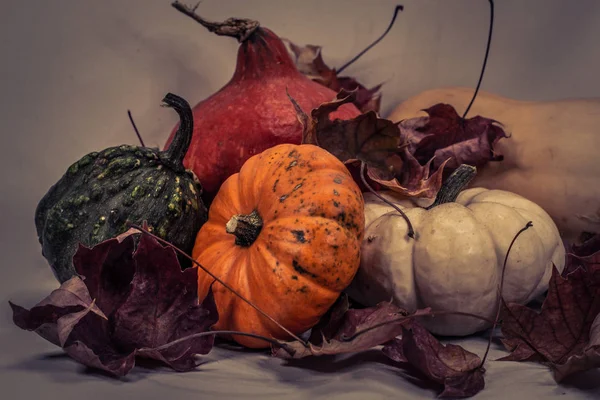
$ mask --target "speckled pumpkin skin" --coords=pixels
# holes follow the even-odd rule
[[[283,144],[276,146],[250,158],[239,171],[225,181],[210,207],[208,221],[199,231],[192,255],[197,261],[295,334],[299,334],[314,326],[352,280],[361,261],[359,252],[364,230],[364,204],[361,192],[344,165],[331,154],[316,146]],[[219,283],[214,282],[213,290],[220,317],[215,329],[236,330],[287,340],[287,334]],[[225,226],[233,215],[249,214],[255,210],[262,217],[263,227],[255,242],[247,247],[235,245],[235,235],[226,233]],[[198,271],[199,297],[204,297],[214,280],[205,272]],[[269,346],[266,341],[235,335],[234,340],[247,347],[260,348]]]
[[[90,247],[124,232],[128,229],[127,221],[140,225],[145,220],[154,233],[185,251],[191,252],[196,234],[207,217],[207,211],[200,197],[202,186],[191,172],[169,166],[162,158],[164,154],[155,149],[123,145],[88,154],[68,168],[64,176],[50,189],[37,206],[35,217],[35,223],[43,254],[50,264],[55,276],[61,283],[76,275],[72,260],[80,242],[84,245]]]

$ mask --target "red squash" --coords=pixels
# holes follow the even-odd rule
[[[192,142],[184,160],[184,165],[197,175],[204,188],[203,198],[208,204],[212,201],[222,183],[231,175],[238,172],[248,158],[276,145],[285,143],[300,144],[302,137],[302,128],[286,92],[295,99],[304,110],[310,110],[335,98],[335,92],[307,78],[297,70],[284,44],[276,34],[256,23],[256,28],[249,34],[232,35],[240,40],[235,73],[229,82],[217,92],[199,103],[193,108],[194,122],[194,132]],[[361,114],[354,105],[346,104],[332,114],[332,118],[349,119]],[[166,148],[171,143],[176,126],[167,141]]]

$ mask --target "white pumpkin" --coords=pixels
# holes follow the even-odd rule
[[[506,191],[472,188],[461,192],[455,201],[438,205],[428,210],[390,192],[379,193],[403,210],[410,220],[416,233],[415,240],[407,236],[407,224],[400,214],[371,193],[365,193],[366,232],[361,251],[361,267],[347,291],[349,295],[369,307],[383,301],[391,301],[410,312],[430,306],[434,311],[458,311],[471,313],[494,319],[497,308],[497,296],[504,261],[509,245],[517,233],[531,220],[534,225],[517,238],[508,257],[502,294],[507,301],[524,304],[546,291],[554,263],[560,272],[564,268],[565,249],[556,226],[548,214],[536,204],[518,195]],[[488,323],[476,318],[446,314],[423,320],[424,325],[433,333],[441,335],[468,335],[489,327]]]

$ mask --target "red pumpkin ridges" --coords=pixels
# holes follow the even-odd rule
[[[282,144],[274,147],[248,160],[239,173],[226,180],[213,202],[209,212],[209,219],[197,235],[193,256],[197,261],[293,333],[300,334],[313,326],[335,301],[342,290],[348,286],[357,271],[360,259],[359,251],[364,229],[364,205],[361,192],[344,165],[334,156],[317,146]],[[289,338],[283,331],[234,294],[220,284],[215,282],[213,290],[220,317],[215,329],[237,330],[282,339]],[[205,296],[213,280],[208,274],[198,271],[199,297]],[[257,339],[235,336],[235,340],[248,347],[265,347],[270,344]]]
[[[247,26],[255,21],[235,20],[234,22],[210,23],[214,26],[227,26],[227,33],[217,32],[219,34],[237,37],[241,42],[238,52],[236,69],[232,78],[222,89],[199,103],[193,108],[194,120],[194,138],[184,161],[185,168],[192,169],[204,186],[203,199],[209,204],[223,182],[231,175],[238,172],[246,159],[275,145],[285,143],[301,144],[302,129],[285,89],[307,111],[335,98],[335,92],[309,79],[297,70],[283,42],[269,29],[258,27],[252,31]],[[332,114],[332,118],[349,119],[361,114],[354,105],[347,104]],[[164,147],[169,147],[175,131],[175,127]],[[188,15],[194,14],[192,9],[184,11]]]

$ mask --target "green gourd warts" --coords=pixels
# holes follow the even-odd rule
[[[48,261],[57,279],[62,283],[76,274],[71,259],[80,245],[90,247],[125,232],[131,223],[141,225],[145,220],[149,230],[156,230],[161,237],[187,252],[191,252],[196,234],[207,218],[207,211],[200,197],[203,190],[195,175],[183,167],[183,160],[192,138],[193,130],[193,119],[191,110],[186,100],[169,93],[163,100],[167,106],[174,108],[182,122],[171,147],[168,151],[128,145],[120,145],[86,155],[70,166],[65,174],[48,192],[41,200],[36,210],[35,223],[43,255]],[[183,267],[190,263],[184,257],[179,257]]]

